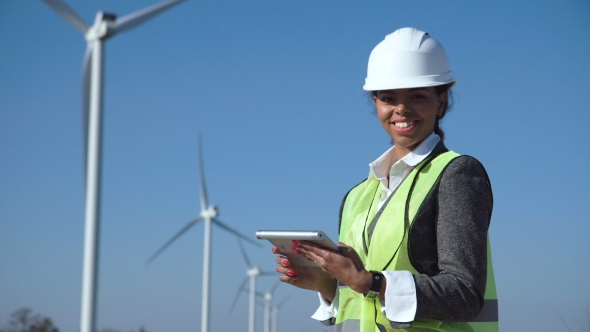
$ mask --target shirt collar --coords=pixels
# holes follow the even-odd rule
[[[432,151],[440,140],[439,136],[433,132],[433,133],[422,142],[412,151],[402,158],[400,161],[411,167],[415,166],[424,160]],[[393,152],[394,146],[389,149],[374,161],[369,164],[370,170],[367,183],[374,179],[380,180],[386,178],[389,174],[391,168],[397,161]]]

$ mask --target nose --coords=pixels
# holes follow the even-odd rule
[[[401,104],[396,105],[394,109],[394,111],[396,114],[403,115],[412,111],[405,107],[405,105],[400,103]]]

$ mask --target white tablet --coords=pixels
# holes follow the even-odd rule
[[[274,245],[297,266],[317,266],[313,261],[309,261],[304,257],[290,248],[293,246],[292,240],[303,241],[308,241],[330,250],[335,251],[339,251],[339,248],[324,232],[316,230],[312,231],[287,231],[265,230],[256,231],[256,237],[259,239],[265,239],[269,241]]]

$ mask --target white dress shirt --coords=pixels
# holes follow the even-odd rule
[[[415,167],[429,155],[440,140],[438,135],[433,133],[421,143],[412,151],[398,161],[392,147],[369,165],[370,169],[367,184],[373,179],[379,179],[381,192],[378,203],[379,210],[387,199],[399,186]],[[412,322],[416,316],[417,302],[415,284],[412,275],[409,271],[381,271],[388,282],[384,296],[385,300],[381,302],[382,311],[390,321],[399,322]],[[312,317],[317,320],[324,321],[336,316],[339,300],[338,290],[332,303],[328,303],[319,293],[320,305]]]

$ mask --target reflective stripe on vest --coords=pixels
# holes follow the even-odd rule
[[[365,269],[378,271],[391,270],[407,270],[414,274],[419,273],[411,264],[408,253],[408,232],[421,204],[448,164],[459,155],[451,150],[437,156],[428,158],[415,167],[381,209],[378,214],[377,208],[380,192],[380,181],[376,179],[364,182],[352,189],[347,196],[342,208],[341,216],[340,241],[354,248],[365,265]],[[389,321],[381,311],[380,299],[369,299],[340,283],[339,288],[339,307],[336,319],[336,331],[358,331],[365,332],[402,331],[410,324],[397,324]],[[411,331],[471,331],[494,332],[498,330],[497,298],[491,258],[491,250],[488,239],[488,258],[487,279],[483,310],[478,317],[471,322],[454,322],[429,319],[416,319],[411,326]],[[377,222],[370,238],[367,229],[376,215],[379,220],[386,220],[389,222]]]

